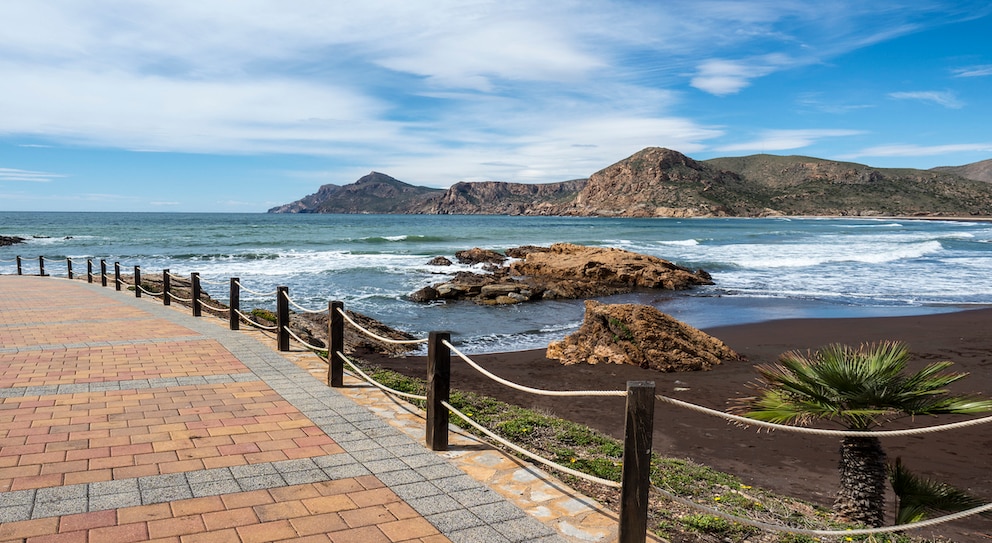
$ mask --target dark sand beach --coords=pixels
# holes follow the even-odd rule
[[[748,358],[748,362],[728,363],[706,372],[663,373],[632,367],[609,365],[565,366],[545,358],[543,350],[477,355],[472,358],[503,378],[530,386],[551,389],[623,389],[629,380],[653,380],[659,393],[724,411],[735,398],[750,396],[748,384],[755,379],[754,364],[774,362],[782,352],[797,349],[806,350],[837,342],[855,345],[869,341],[900,340],[909,344],[914,360],[911,370],[932,361],[949,360],[955,363],[953,370],[971,373],[954,387],[954,391],[992,396],[992,308],[934,315],[874,318],[780,320],[754,324],[721,327],[705,330]],[[747,483],[829,506],[837,481],[838,439],[740,428],[719,419],[659,403],[656,409],[654,449],[664,455],[689,458],[741,477]],[[982,425],[955,431],[882,440],[891,460],[899,455],[910,470],[965,488],[989,501],[992,495],[992,425]],[[486,394],[519,405],[542,409],[562,417],[577,421],[618,437],[622,436],[624,403],[622,398],[559,398],[522,393],[489,380],[456,357],[452,360],[452,387]],[[973,520],[950,530],[938,530],[960,541],[989,541],[977,531],[990,532],[989,520]],[[426,363],[422,356],[402,359],[372,359],[381,366],[415,376],[424,376]],[[886,429],[930,425],[961,420],[966,417],[937,417],[913,421],[902,420],[886,425]]]

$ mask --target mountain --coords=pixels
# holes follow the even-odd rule
[[[320,187],[317,192],[291,203],[269,209],[268,213],[305,213],[384,214],[407,213],[426,205],[445,190],[415,186],[397,180],[385,174],[373,171],[352,184],[342,186],[331,184],[326,184]]]
[[[805,215],[818,216],[992,216],[992,183],[962,175],[980,176],[992,161],[957,167],[928,170],[882,168],[801,156],[754,155],[697,161],[671,149],[647,148],[584,179],[544,184],[527,184],[492,181],[471,183],[459,182],[446,190],[412,186],[375,171],[348,186],[323,185],[317,193],[268,211],[275,213],[391,213],[610,216],[627,217],[676,217]]]
[[[949,166],[933,168],[932,170],[955,174],[966,179],[988,182],[992,183],[992,159],[991,159],[960,166]]]

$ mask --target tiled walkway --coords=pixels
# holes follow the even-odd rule
[[[360,388],[350,391],[361,403],[324,384],[249,334],[224,330],[219,319],[192,317],[149,300],[78,281],[24,276],[0,276],[0,542],[260,542],[269,541],[336,542],[609,541],[614,533],[610,519],[594,512],[595,505],[566,494],[533,490],[533,472],[491,451],[470,447],[441,455],[430,451],[403,429],[402,417],[382,413],[389,400],[368,400]],[[491,478],[509,472],[508,491],[496,492],[478,481],[481,461],[492,465],[480,469]],[[546,501],[532,507],[503,498],[526,492]],[[464,457],[479,458],[466,468]]]

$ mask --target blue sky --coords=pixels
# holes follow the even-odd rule
[[[992,9],[987,2],[911,0],[835,1],[498,1],[151,0],[36,0],[0,2],[0,210],[259,212],[314,192],[323,183],[347,184],[374,169],[418,186],[447,187],[458,181],[550,182],[585,177],[648,146],[670,147],[697,159],[762,153],[807,155],[893,168],[959,165],[992,158]]]

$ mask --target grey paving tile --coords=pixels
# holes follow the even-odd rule
[[[96,482],[89,485],[89,493],[90,497],[107,495],[122,494],[139,494],[139,488],[138,479],[126,479],[122,480]]]
[[[468,511],[463,509],[456,509],[456,510],[429,515],[425,515],[425,519],[435,526],[442,532],[447,534],[456,532],[470,528],[482,526],[485,524],[482,519]]]
[[[265,475],[254,477],[237,478],[236,481],[242,491],[258,490],[272,488],[286,485],[285,481],[281,475],[277,474]]]
[[[88,509],[88,499],[84,496],[46,502],[36,502],[32,511],[31,516],[33,519],[74,514],[85,513]]]
[[[181,486],[176,486],[152,488],[147,490],[140,491],[141,499],[141,503],[145,505],[194,498],[192,491],[188,484]]]
[[[452,492],[449,495],[455,500],[463,506],[470,507],[486,504],[504,502],[504,498],[494,491],[487,487],[482,487],[474,488]]]
[[[425,481],[424,477],[412,470],[406,470],[394,471],[376,474],[377,478],[386,485],[391,487],[395,485]]]
[[[508,543],[511,541],[505,537],[490,526],[479,526],[465,529],[458,529],[449,533],[445,532],[452,541],[457,541],[460,543]]]
[[[520,518],[525,517],[525,513],[513,504],[505,501],[501,501],[470,507],[469,510],[488,524],[493,524]]]
[[[99,495],[89,497],[89,511],[97,511],[142,505],[141,494],[135,490],[134,492],[127,492]]]
[[[30,519],[31,511],[33,506],[32,502],[27,504],[11,505],[5,505],[0,506],[0,523],[16,522]]]
[[[203,482],[190,483],[190,487],[193,497],[199,497],[212,496],[230,493],[240,492],[242,489],[236,480],[232,478],[226,479]]]

